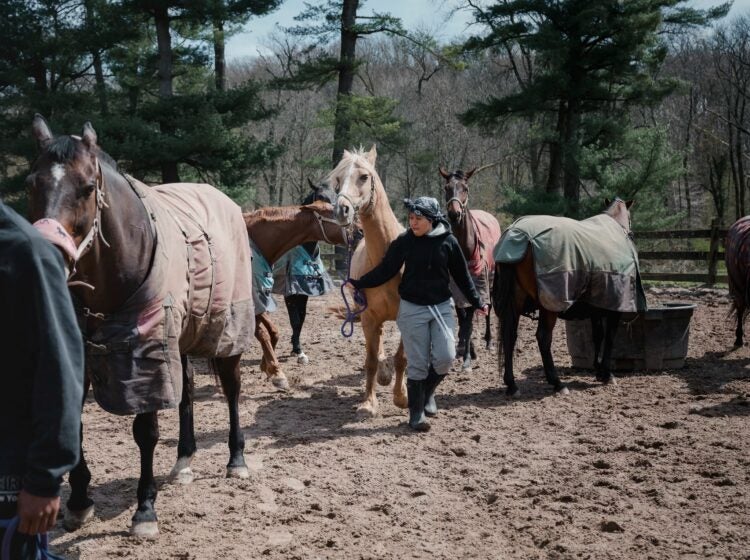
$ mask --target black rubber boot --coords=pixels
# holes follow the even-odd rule
[[[425,402],[424,411],[427,416],[432,417],[436,416],[438,412],[434,396],[437,386],[442,382],[446,375],[439,375],[432,366],[430,366],[429,373],[425,381],[426,386],[425,393]]]
[[[407,390],[409,409],[409,426],[416,431],[427,432],[430,428],[430,424],[426,421],[425,412],[425,398],[426,380],[415,380],[407,379]]]

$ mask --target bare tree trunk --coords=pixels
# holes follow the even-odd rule
[[[169,14],[166,7],[161,6],[154,9],[154,15],[157,34],[158,58],[159,96],[163,101],[173,97],[172,55]],[[163,183],[171,183],[180,181],[177,162],[173,161],[166,161],[161,164]],[[163,119],[160,123],[161,134],[172,135],[174,131],[172,125]]]
[[[562,180],[562,141],[565,116],[565,102],[560,100],[558,110],[558,120],[556,129],[557,135],[557,139],[549,143],[550,157],[550,161],[547,181],[545,189],[547,193],[559,193],[562,189],[561,178]]]
[[[332,158],[332,167],[336,166],[340,160],[349,142],[349,136],[351,125],[347,112],[344,108],[352,91],[355,72],[356,41],[358,37],[355,29],[356,17],[359,0],[344,0],[341,19],[341,41],[339,65],[339,77],[336,106]]]
[[[217,18],[213,21],[213,39],[215,66],[215,86],[218,91],[226,91],[226,70],[225,47],[225,43],[224,22]]]

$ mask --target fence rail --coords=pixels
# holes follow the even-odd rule
[[[654,231],[634,231],[635,240],[647,239],[651,240],[672,239],[709,239],[709,251],[680,251],[676,250],[668,251],[639,251],[639,260],[644,261],[654,260],[669,261],[702,261],[706,263],[707,273],[644,272],[640,274],[643,280],[700,282],[710,285],[727,282],[727,275],[717,275],[717,265],[724,260],[725,252],[719,248],[724,244],[728,229],[718,227],[718,222],[715,218],[710,229],[700,230]]]

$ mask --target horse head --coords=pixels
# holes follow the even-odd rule
[[[336,192],[331,187],[328,182],[324,180],[317,184],[313,183],[308,177],[307,181],[312,191],[303,199],[302,204],[310,204],[316,201],[322,201],[333,205],[336,199]]]
[[[71,266],[76,262],[93,240],[99,226],[101,208],[104,203],[100,159],[104,159],[109,163],[115,163],[98,146],[96,133],[89,122],[84,125],[81,136],[62,135],[55,138],[43,117],[37,114],[33,120],[32,129],[39,149],[39,153],[26,180],[29,208],[29,218],[45,237],[61,250]]]
[[[335,205],[335,217],[340,224],[346,226],[352,225],[356,213],[369,214],[373,210],[375,202],[375,181],[376,177],[375,162],[377,154],[374,145],[368,153],[361,150],[351,152],[345,150],[342,159],[328,177],[328,183],[333,186],[337,194]]]
[[[452,172],[448,172],[441,167],[438,168],[441,175],[445,180],[444,187],[446,206],[446,210],[451,224],[459,224],[467,212],[469,189],[468,181],[477,169],[475,168],[465,173],[459,169]]]
[[[632,233],[630,213],[630,209],[635,201],[633,200],[625,201],[616,196],[613,200],[606,198],[604,202],[605,206],[604,213],[613,218],[622,228],[625,233],[630,237],[632,237]]]

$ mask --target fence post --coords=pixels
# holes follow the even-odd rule
[[[717,257],[720,239],[719,238],[719,221],[718,217],[712,218],[711,227],[711,232],[709,253],[708,274],[708,284],[712,286],[715,284],[717,272]]]

